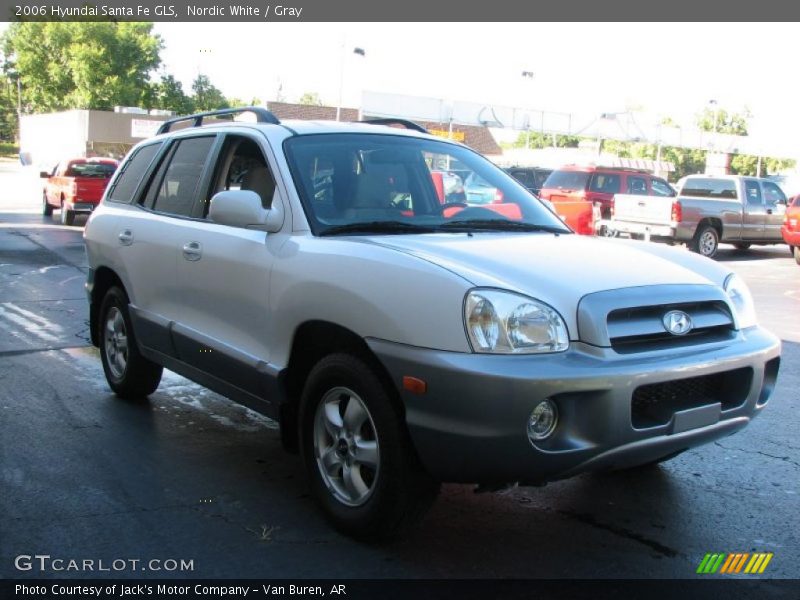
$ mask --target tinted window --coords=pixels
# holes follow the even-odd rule
[[[636,176],[631,176],[629,175],[627,179],[627,193],[635,195],[647,195],[647,183],[645,178]]]
[[[161,142],[140,147],[132,155],[121,167],[118,175],[109,191],[108,198],[120,202],[130,202],[141,180],[161,146]]]
[[[762,182],[765,200],[767,204],[775,204],[779,202],[786,202],[786,197],[780,187],[771,182]]]
[[[78,163],[72,163],[67,171],[67,176],[77,177],[98,178],[107,178],[111,177],[116,169],[116,165],[108,163],[88,162],[82,162]]]
[[[560,171],[556,170],[547,179],[542,187],[565,190],[581,190],[585,189],[589,178],[589,173],[574,171]]]
[[[215,138],[210,137],[189,138],[181,140],[173,154],[163,176],[158,183],[158,187],[153,206],[154,210],[170,214],[185,216],[191,215],[196,195],[198,184],[204,173],[204,167]]]
[[[800,207],[800,195],[794,199],[794,201],[792,205],[794,207]]]
[[[749,205],[762,205],[762,200],[761,190],[757,181],[747,180],[745,183],[746,198]]]
[[[604,173],[594,173],[590,186],[590,190],[596,192],[612,194],[620,192],[620,176],[616,174]]]
[[[674,196],[674,192],[667,182],[663,181],[663,180],[655,178],[651,180],[651,190],[653,195],[660,196],[665,196],[669,197]]]
[[[698,178],[689,178],[684,181],[684,184],[681,190],[681,195],[689,196],[719,198],[737,198],[736,182],[728,179]]]
[[[509,173],[526,187],[531,188],[536,186],[536,184],[533,172],[528,171],[524,170],[513,170]]]

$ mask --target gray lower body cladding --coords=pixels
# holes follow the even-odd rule
[[[406,346],[379,340],[367,341],[388,370],[404,402],[408,427],[422,462],[431,473],[445,482],[538,484],[592,470],[636,466],[729,435],[745,426],[765,405],[774,386],[780,355],[780,341],[767,331],[757,327],[737,332],[734,340],[661,352],[621,355],[611,350],[574,342],[568,352],[548,355],[499,355],[452,353]],[[531,443],[525,427],[532,409],[546,397],[557,405],[559,421],[554,433],[546,441]],[[419,378],[428,385],[424,394],[403,389],[403,376]]]

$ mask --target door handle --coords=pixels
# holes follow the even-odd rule
[[[190,261],[198,261],[202,256],[202,248],[199,242],[194,241],[184,244],[182,249],[184,258]]]
[[[120,244],[126,246],[130,246],[134,240],[132,231],[129,229],[125,229],[118,234],[118,239]]]
[[[773,209],[769,208],[768,208],[766,212],[770,215],[773,214]]]

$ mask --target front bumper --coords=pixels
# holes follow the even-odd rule
[[[403,400],[410,434],[424,466],[441,481],[471,483],[507,483],[536,484],[564,478],[586,471],[639,465],[728,435],[744,427],[764,407],[774,387],[780,355],[780,340],[759,327],[737,332],[735,339],[721,343],[621,356],[610,349],[573,343],[569,351],[560,354],[516,356],[456,353],[412,347],[374,339],[367,342],[389,372]],[[739,369],[753,369],[748,388],[740,390],[742,402],[724,410],[719,403],[676,412],[666,424],[636,429],[632,422],[632,397],[639,386],[733,371]],[[547,397],[558,405],[559,423],[552,437],[534,445],[526,435],[527,420],[535,405]],[[427,392],[419,395],[403,389],[403,376],[411,376],[427,382]]]

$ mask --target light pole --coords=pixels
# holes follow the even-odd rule
[[[526,143],[525,147],[528,151],[530,142],[530,110],[528,113],[528,118],[526,124]],[[531,81],[533,81],[534,75],[532,71],[524,70],[520,73],[522,77]]]
[[[346,55],[344,51],[345,44],[343,42],[342,46],[340,71],[339,94],[336,115],[336,121],[341,121],[341,111],[343,99],[344,75]],[[364,49],[359,47],[353,47],[352,53],[360,56],[365,57],[366,53]]]

